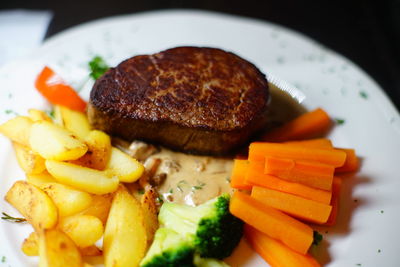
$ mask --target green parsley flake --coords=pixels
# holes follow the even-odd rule
[[[345,121],[344,119],[336,118],[335,117],[336,124],[341,125],[342,125],[346,122]]]
[[[7,262],[6,261],[6,257],[4,256],[2,256],[1,261],[3,263]]]
[[[323,239],[323,236],[317,231],[313,231],[313,241],[312,245],[318,246],[316,245],[320,244]]]
[[[362,98],[367,99],[368,99],[368,94],[364,91],[360,91],[359,93]]]
[[[89,75],[94,79],[96,80],[104,74],[109,68],[109,67],[106,63],[103,58],[99,56],[95,56],[89,63],[89,67],[91,71]]]
[[[383,214],[384,212],[384,210],[381,210],[380,213]]]

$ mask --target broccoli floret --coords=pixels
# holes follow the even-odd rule
[[[164,228],[159,228],[155,234],[154,240],[146,255],[141,262],[140,266],[143,267],[194,267],[193,259],[194,255],[194,249],[192,245],[184,238],[179,234],[172,229]]]
[[[222,261],[216,259],[208,258],[202,258],[198,255],[195,255],[194,262],[195,266],[198,267],[230,267],[229,265]]]
[[[243,222],[232,215],[229,211],[229,204],[230,198],[229,194],[224,194],[195,207],[188,206],[174,203],[164,203],[160,210],[159,219],[160,223],[164,225],[164,227],[172,229],[177,232],[186,237],[194,246],[197,254],[204,258],[214,258],[221,259],[230,255],[241,239],[243,232]]]

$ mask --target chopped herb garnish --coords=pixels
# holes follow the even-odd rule
[[[156,198],[156,202],[161,205],[165,202],[164,201],[162,197],[163,196],[157,196]]]
[[[384,212],[384,210],[381,210],[380,213],[383,214]]]
[[[25,218],[21,218],[13,217],[4,212],[2,212],[3,216],[2,218],[1,216],[1,219],[6,220],[11,222],[22,223],[20,222],[25,222],[26,220]]]
[[[6,109],[5,112],[5,114],[10,115],[8,114],[13,114],[17,116],[20,115],[18,113],[10,109]]]
[[[378,249],[378,253],[381,253],[381,249]]]
[[[55,112],[53,108],[52,110],[48,111],[46,111],[46,112],[50,118],[54,120],[55,118]]]
[[[335,117],[336,124],[341,125],[345,123],[345,120],[344,119],[336,118]]]
[[[363,266],[362,265],[361,263],[359,263],[355,265],[359,266]]]
[[[6,257],[4,256],[2,256],[1,261],[3,263],[7,262],[6,261]]]
[[[187,181],[186,180],[182,180],[178,182],[177,187],[178,191],[183,192],[182,186],[187,184]]]
[[[362,98],[367,99],[368,99],[368,94],[364,91],[360,91],[359,93]]]
[[[313,231],[313,241],[312,245],[318,246],[317,245],[323,240],[323,236],[317,231]]]
[[[91,71],[90,76],[94,79],[96,80],[104,74],[109,68],[109,67],[103,59],[103,58],[99,56],[95,56],[89,63],[89,66]]]
[[[194,186],[192,186],[192,190],[195,191],[195,190],[199,190],[203,189],[203,188],[206,184],[202,182],[199,182],[198,180],[198,184]]]
[[[173,190],[172,187],[169,191],[170,194],[173,194]]]
[[[138,192],[138,194],[143,195],[145,191],[143,190],[145,189],[139,189]]]

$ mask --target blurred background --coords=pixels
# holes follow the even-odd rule
[[[201,1],[181,0],[115,0],[109,1],[103,0],[71,1],[37,0],[33,1],[15,0],[10,1],[0,0],[0,34],[0,58],[2,46],[6,41],[7,37],[1,31],[8,24],[1,17],[4,11],[12,9],[25,9],[33,11],[48,11],[46,19],[42,19],[42,24],[46,25],[41,37],[48,38],[57,33],[75,25],[92,20],[113,15],[134,13],[153,10],[178,8],[199,9],[221,12],[255,18],[279,24],[300,32],[314,39],[325,46],[347,57],[369,74],[386,92],[399,110],[400,104],[400,0],[389,0],[375,1],[371,0],[359,1],[319,1],[305,0],[301,1],[289,0],[266,0],[262,1],[250,0],[205,0]]]

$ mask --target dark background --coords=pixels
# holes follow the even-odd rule
[[[185,8],[210,10],[256,18],[280,24],[298,31],[316,40],[329,48],[338,52],[356,63],[378,82],[399,109],[400,105],[400,0],[331,1],[293,0],[266,0],[262,1],[248,0],[205,0],[201,1],[179,0],[94,0],[83,1],[37,0],[32,1],[16,0],[0,0],[0,9],[18,8],[37,9],[49,9],[53,11],[54,16],[46,36],[48,38],[56,33],[80,23],[103,17],[121,14],[133,13],[152,10],[174,8]]]

